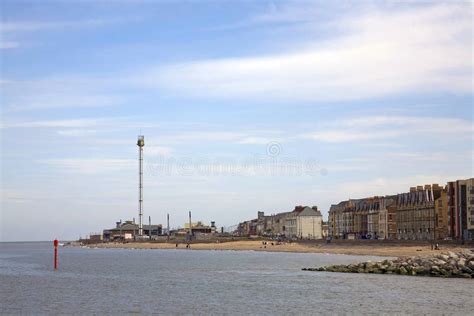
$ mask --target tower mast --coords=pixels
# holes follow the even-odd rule
[[[139,148],[139,231],[138,233],[139,237],[143,237],[143,155],[144,139],[144,135],[139,135],[138,138],[137,144]]]

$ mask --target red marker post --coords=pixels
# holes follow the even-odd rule
[[[57,270],[58,266],[58,244],[59,244],[57,239],[55,239],[54,242],[54,269]]]

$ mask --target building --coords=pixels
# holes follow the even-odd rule
[[[267,230],[266,230],[270,235],[271,236],[281,236],[285,235],[286,229],[286,218],[292,213],[290,212],[281,212],[283,213],[279,213],[266,217],[266,224]]]
[[[322,238],[327,238],[329,235],[329,227],[328,222],[324,222],[323,220],[322,227]]]
[[[435,221],[436,225],[435,230],[435,240],[443,240],[449,238],[449,234],[448,207],[448,200],[447,187],[441,191],[440,197],[435,200]]]
[[[449,237],[458,240],[468,240],[466,239],[474,240],[474,177],[466,180],[460,180],[448,182],[446,190],[447,191],[448,215],[448,233]]]
[[[368,232],[368,218],[370,205],[367,199],[351,199],[331,206],[329,213],[329,225],[331,228],[331,237],[342,239],[350,239],[367,238]]]
[[[204,224],[200,221],[191,223],[192,225],[192,231],[193,235],[196,234],[202,233],[203,234],[208,234],[212,233],[216,231],[215,226],[214,224],[214,227],[207,225]],[[184,232],[189,231],[189,223],[185,223],[184,226]]]
[[[396,219],[397,205],[395,202],[386,206],[387,212],[387,233],[388,231],[387,239],[392,240],[396,240],[397,238],[397,224]]]
[[[395,196],[388,196],[382,197],[376,196],[362,199],[354,199],[343,201],[338,204],[332,205],[329,212],[329,224],[328,222],[329,235],[334,238],[345,239],[389,239],[389,227],[390,219],[394,218],[389,216],[389,207],[395,203]]]
[[[445,188],[436,184],[412,187],[409,192],[389,196],[347,200],[331,206],[328,219],[328,233],[332,238],[349,239],[364,239],[433,240],[452,239],[461,241],[468,240],[474,240],[474,178],[449,182]]]
[[[398,194],[397,197],[396,223],[397,223],[397,239],[402,240],[435,240],[435,231],[437,226],[435,214],[435,200],[441,197],[441,192],[443,189],[437,184],[420,186],[410,188],[410,192]]]
[[[128,240],[134,240],[139,237],[139,225],[134,223],[133,221],[125,221],[123,224],[121,221],[116,223],[116,227],[111,229],[107,229],[103,231],[103,238],[105,241]],[[143,234],[145,238],[148,237],[152,239],[158,236],[162,235],[162,225],[160,224],[158,225],[143,225]]]
[[[474,240],[474,178],[470,178],[467,182],[467,191],[466,189],[467,195],[466,199],[467,207],[467,234],[466,239],[470,240]]]
[[[329,236],[333,237],[334,238],[344,238],[345,230],[345,228],[343,224],[343,212],[348,201],[343,201],[338,204],[332,205],[331,206],[329,212],[328,218]]]
[[[389,212],[388,207],[395,203],[395,196],[391,196],[379,197],[368,198],[368,212],[367,219],[368,233],[366,237],[369,239],[389,239]]]
[[[317,206],[309,207],[308,206],[304,207],[299,206],[286,217],[286,227],[285,236],[289,238],[312,239],[319,239],[323,238],[322,231],[323,226],[322,216],[321,212],[318,210]]]
[[[236,232],[239,236],[260,236],[277,237],[284,236],[288,238],[322,239],[323,224],[321,213],[316,206],[311,207],[305,206],[296,206],[293,211],[280,213],[271,215],[266,215],[262,212],[257,212],[257,218],[240,223],[237,227]]]

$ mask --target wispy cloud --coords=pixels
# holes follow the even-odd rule
[[[420,175],[405,176],[388,178],[384,177],[380,177],[369,179],[362,181],[353,181],[342,183],[338,186],[338,192],[344,192],[345,196],[340,196],[339,199],[335,199],[334,201],[342,200],[350,198],[359,198],[377,195],[387,195],[408,192],[410,187],[418,185],[431,184],[436,183],[441,185],[445,185],[449,181],[468,178],[469,174],[454,174],[450,175],[436,174],[430,175],[418,174]]]
[[[272,141],[283,140],[282,138],[278,136],[279,130],[272,131],[246,130],[245,131],[241,130],[210,130],[206,131],[202,130],[192,130],[189,131],[165,134],[160,136],[156,141],[160,143],[169,144],[191,143],[193,142],[220,143],[225,142],[237,144],[266,144]]]
[[[462,119],[454,118],[421,117],[403,116],[364,116],[337,120],[326,124],[324,130],[314,132],[301,135],[301,137],[326,142],[335,142],[333,143],[389,139],[401,136],[430,136],[435,135],[440,138],[461,137],[469,139],[474,134],[474,127],[471,121]]]
[[[147,146],[146,151],[147,156],[167,156],[171,154],[173,150],[171,147],[161,146]]]
[[[114,92],[114,86],[113,82],[118,85],[121,80],[114,80],[109,77],[77,76],[67,76],[47,78],[32,80],[9,80],[4,82],[4,112],[17,112],[31,110],[38,110],[60,108],[73,108],[115,106],[123,104],[127,100],[122,94]]]
[[[471,25],[472,17],[468,5],[456,4],[406,9],[395,11],[374,11],[356,18],[345,18],[336,24],[347,32],[332,40],[308,42],[303,50],[264,56],[207,60],[171,65],[150,73],[144,80],[176,93],[185,93],[196,97],[266,100],[344,100],[361,99],[410,92],[434,92],[439,91],[461,93],[468,93],[472,90]]]
[[[64,21],[41,21],[37,20],[33,21],[32,20],[26,21],[4,21],[0,23],[0,32],[4,33],[21,32],[30,32],[44,30],[59,30],[79,28],[85,28],[102,26],[119,22],[124,20],[122,19],[84,19],[86,20]]]
[[[3,123],[1,128],[58,128],[78,128],[96,126],[104,123],[111,119],[102,119],[92,118],[90,119],[75,119],[53,120],[47,120],[41,121],[39,120],[35,121],[15,122]]]
[[[0,49],[10,49],[19,47],[19,43],[18,42],[10,41],[1,41],[0,44]]]
[[[62,136],[81,137],[93,135],[97,133],[97,130],[89,129],[69,129],[65,130],[61,130],[57,131],[57,134]]]
[[[40,160],[39,163],[48,165],[53,166],[57,169],[63,172],[71,173],[86,174],[100,174],[133,169],[137,167],[137,161],[134,159],[101,159],[97,158],[93,159],[84,159],[68,158],[66,159],[54,159]]]

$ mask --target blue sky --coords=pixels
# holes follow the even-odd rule
[[[74,239],[113,225],[116,220],[137,217],[137,134],[145,134],[145,215],[162,224],[170,212],[172,227],[183,226],[190,209],[195,219],[226,227],[256,216],[257,211],[272,213],[291,210],[295,205],[318,205],[326,216],[330,205],[344,199],[405,192],[410,186],[473,177],[472,38],[472,4],[447,2],[370,2],[231,1],[1,1],[1,70],[2,200],[0,240],[25,240]]]

